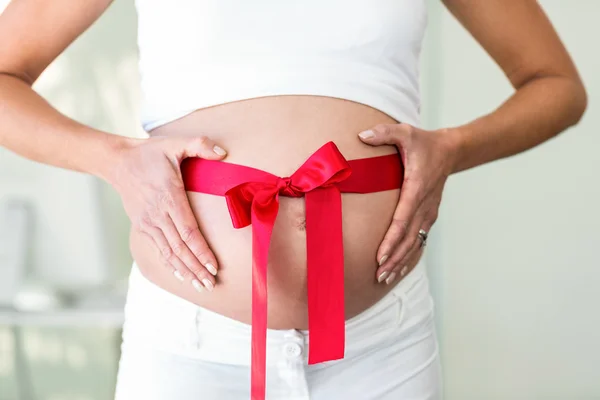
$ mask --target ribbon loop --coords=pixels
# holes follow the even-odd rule
[[[320,187],[327,187],[343,181],[351,175],[351,169],[348,163],[335,145],[330,142],[323,146],[316,152],[296,171],[289,177],[282,178],[276,177],[275,182],[248,182],[242,183],[228,190],[225,194],[228,208],[235,228],[242,228],[252,223],[251,213],[252,205],[258,191],[265,191],[270,192],[273,198],[279,194],[289,197],[302,197],[306,193]]]
[[[258,193],[262,191],[271,191],[273,198],[277,193],[277,189],[275,185],[258,182],[247,182],[238,185],[230,189],[225,193],[225,197],[229,212],[232,219],[233,226],[237,229],[245,227],[252,223],[252,219],[251,212],[253,203]],[[264,199],[266,196],[260,196]]]

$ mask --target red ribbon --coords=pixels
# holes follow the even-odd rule
[[[400,188],[402,180],[402,168],[397,154],[366,159],[346,161],[332,141],[319,148],[291,177],[281,178],[260,170],[228,163],[192,158],[184,160],[181,168],[185,186],[188,190],[225,196],[234,227],[241,228],[252,224],[253,240],[252,302],[252,347],[251,394],[253,400],[265,399],[266,383],[267,282],[268,251],[273,228],[279,207],[279,195],[294,197],[306,197],[307,265],[309,332],[309,364],[343,358],[345,337],[344,292],[344,270],[341,201],[341,192],[366,193]]]

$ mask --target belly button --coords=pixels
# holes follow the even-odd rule
[[[301,217],[294,220],[294,225],[297,229],[301,231],[305,231],[306,229],[306,219],[303,217]]]

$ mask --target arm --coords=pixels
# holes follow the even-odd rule
[[[427,131],[404,124],[380,125],[358,135],[362,141],[371,145],[396,145],[405,165],[405,176],[399,202],[392,222],[377,253],[380,266],[376,273],[378,280],[391,282],[397,273],[408,270],[404,266],[411,263],[420,251],[419,229],[428,231],[436,220],[445,182],[450,174],[522,152],[539,144],[578,122],[586,107],[586,93],[574,64],[543,11],[535,0],[443,0],[446,6],[499,65],[516,90],[508,100],[493,112],[462,126],[431,131]]]
[[[102,161],[112,157],[114,152],[125,139],[89,128],[59,113],[30,87],[47,66],[74,40],[97,19],[108,6],[112,0],[97,0],[89,2],[22,0],[16,0],[11,2],[0,17],[0,76],[0,145],[30,159],[55,166],[94,174],[103,178],[108,179],[107,165]]]
[[[55,166],[93,174],[107,181],[119,192],[133,228],[143,234],[153,243],[162,262],[180,281],[189,281],[198,291],[202,282],[209,291],[214,287],[217,270],[216,259],[202,235],[188,201],[180,173],[180,163],[184,157],[202,157],[216,160],[224,157],[224,151],[206,138],[166,138],[132,139],[106,133],[81,124],[61,114],[32,90],[31,86],[47,66],[74,40],[97,19],[109,5],[111,0],[74,1],[70,0],[13,0],[0,16],[0,135],[0,145],[29,159]]]
[[[517,92],[493,112],[463,126],[449,129],[444,133],[452,138],[457,152],[456,162],[451,172],[456,172],[525,151],[551,138],[579,121],[587,105],[586,93],[582,82],[572,61],[547,17],[535,0],[444,0],[445,5],[499,65]]]

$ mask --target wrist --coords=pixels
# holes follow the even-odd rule
[[[94,171],[91,172],[111,185],[118,186],[120,172],[123,159],[126,157],[127,150],[136,146],[142,140],[113,134],[105,134],[102,141],[96,162],[94,166]]]
[[[444,151],[447,156],[449,172],[451,174],[461,171],[463,162],[465,148],[464,135],[461,128],[446,128],[438,130],[440,137],[443,138],[442,142],[444,146]]]

